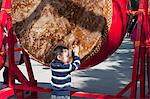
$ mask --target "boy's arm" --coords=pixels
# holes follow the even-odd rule
[[[77,70],[79,68],[80,64],[79,50],[79,46],[75,45],[73,45],[73,49],[74,57],[73,61],[70,66],[71,70],[72,71]]]
[[[74,60],[72,64],[71,62],[72,67],[72,71],[79,69],[80,65],[80,57],[78,56],[74,56]]]
[[[79,50],[79,46],[75,45],[73,46],[74,58],[73,63],[71,63],[72,66],[72,70],[71,71],[77,70],[79,68],[80,64]]]
[[[79,69],[80,65],[80,57],[78,56],[74,56],[74,59],[72,63],[70,64],[64,64],[64,68],[68,69],[68,71],[73,71]]]

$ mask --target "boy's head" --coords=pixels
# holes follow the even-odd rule
[[[69,51],[67,47],[61,46],[57,46],[53,51],[53,55],[54,59],[60,60],[60,61],[64,63],[68,63],[69,61]]]

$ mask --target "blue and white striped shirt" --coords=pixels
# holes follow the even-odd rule
[[[53,60],[51,64],[52,75],[51,82],[52,87],[53,91],[53,94],[58,95],[68,95],[70,94],[71,82],[71,74],[69,74],[73,71],[78,69],[80,65],[80,57],[78,56],[74,56],[74,59],[72,63],[70,64],[65,64],[58,60]]]

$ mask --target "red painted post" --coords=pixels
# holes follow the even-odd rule
[[[140,54],[140,65],[141,63],[140,68],[140,98],[145,98],[145,56],[147,53],[148,59],[147,57],[148,66],[149,68],[149,46],[147,49],[147,45],[145,41],[148,41],[146,40],[150,41],[150,36],[148,28],[149,27],[148,22],[148,0],[140,0],[140,5],[139,9],[141,9],[140,14],[138,16],[138,31],[135,43],[135,46],[137,46],[139,50]],[[137,70],[135,70],[133,69],[132,81],[134,82],[133,86],[131,88],[131,92],[130,97],[132,98],[136,98],[136,93],[135,93],[137,85],[136,87],[136,78],[133,78],[137,75],[133,73],[138,73],[138,68],[136,67],[134,68],[137,68]],[[135,47],[135,54],[138,50],[137,51]],[[148,75],[148,80],[149,78],[149,73]],[[148,52],[145,52],[146,51]],[[135,62],[134,63],[135,65]]]
[[[3,32],[4,32],[4,28],[7,22],[7,14],[6,11],[1,9],[1,11],[0,11],[0,47],[2,47],[3,39],[4,39],[4,33]],[[0,68],[2,68],[2,63],[3,63],[3,57],[0,56]],[[6,8],[4,5],[6,4],[3,2],[2,6],[3,5],[3,9]],[[5,0],[4,0],[5,1]]]
[[[8,59],[9,73],[9,87],[13,87],[15,80],[14,82],[15,78],[14,80],[14,74],[15,76],[16,72],[21,74],[18,76],[20,80],[21,80],[23,84],[27,86],[28,84],[28,82],[24,75],[21,73],[17,67],[14,60],[14,44],[17,42],[14,42],[15,37],[13,33],[13,29],[11,16],[8,16],[8,20],[7,18],[8,22],[7,21],[8,36]],[[16,90],[16,95],[18,99],[23,99],[24,97],[24,90]],[[22,74],[22,76],[20,75]]]
[[[7,17],[4,17],[4,15],[1,11],[0,16],[0,24],[1,22],[0,31],[0,46],[2,46],[3,38],[4,37],[3,33],[4,21],[2,24],[2,20],[5,20],[3,19]]]
[[[9,15],[7,24],[8,34],[8,62],[9,74],[8,78],[9,76],[9,85],[11,88],[13,84],[12,80],[14,80],[12,76],[13,74],[11,70],[12,70],[14,65],[15,65],[14,62],[15,64],[14,57],[14,45],[13,38],[14,40],[13,31],[11,20],[11,18]]]
[[[140,44],[141,46],[140,42],[141,44],[140,40],[141,34],[142,24],[143,16],[142,18],[142,14],[141,12],[138,16],[138,17],[137,32],[134,43],[134,49],[135,47],[134,56],[133,70],[132,73],[132,84],[130,92],[130,98],[136,98],[137,87],[138,75],[139,65],[140,51]]]
[[[37,98],[38,96],[38,95],[37,91],[32,91],[31,94],[32,99],[33,98]],[[30,86],[37,87],[37,81],[35,79],[32,83],[31,81],[32,85]]]
[[[150,98],[150,50],[148,54],[147,52],[147,72],[148,84],[148,98]]]
[[[8,10],[9,9],[10,11],[11,7],[11,4],[12,0],[2,0],[2,11],[3,9]]]
[[[144,28],[143,32],[145,33],[145,40],[146,48],[147,62],[147,71],[148,85],[148,94],[150,99],[150,25],[148,17],[148,0],[144,0],[143,3],[143,8],[145,12],[144,17],[143,28]]]
[[[148,20],[148,0],[141,0],[140,4],[141,2],[142,4],[141,5],[141,9],[142,7],[144,11],[143,22],[143,27],[142,25],[143,29],[143,32],[142,30],[143,35],[142,36],[142,40],[145,46],[145,48],[140,48],[144,50],[143,54],[141,58],[141,72],[140,87],[140,98],[145,98],[145,81],[144,83],[145,79],[145,67],[143,66],[145,62],[145,56],[143,56],[147,54],[149,57],[148,53],[144,52],[146,51],[150,51],[147,49],[150,49],[146,46],[148,46],[146,43],[147,40],[150,40],[150,36],[148,28],[149,27]],[[149,61],[148,59],[147,62]],[[147,65],[148,67],[148,64]]]
[[[33,72],[30,61],[29,55],[23,50],[24,59],[26,66],[27,70],[30,83],[30,87],[31,86],[37,87],[37,80],[35,80]],[[32,93],[31,91],[31,96],[32,98],[36,98],[37,96],[37,92],[33,91]]]
[[[24,61],[25,61],[26,66],[29,78],[30,81],[34,81],[35,79],[33,73],[32,67],[31,66],[30,59],[27,53],[23,50]]]
[[[150,36],[146,36],[148,37],[147,40],[148,40],[146,44],[147,46],[146,52],[147,54],[147,72],[148,86],[148,99],[150,98]],[[148,25],[148,30],[147,34],[150,35],[150,22]]]
[[[140,57],[141,55],[140,60],[140,97],[141,99],[145,98],[145,54],[146,56],[145,51],[146,50],[145,47],[146,49],[145,44],[142,48],[141,46]]]
[[[11,0],[3,0],[2,5],[1,11],[4,11],[6,15],[5,17],[6,19],[2,21],[6,22],[4,23],[8,25],[6,25],[8,33],[8,39],[9,37],[8,42],[8,65],[10,69],[9,70],[9,87],[12,87],[12,83],[15,82],[11,80],[13,80],[12,74],[13,75],[11,71],[10,71],[12,67],[14,64],[14,42],[12,42],[13,38],[13,33],[12,22],[11,24],[12,21],[10,15],[9,16],[11,9]]]
[[[145,9],[145,5],[147,4],[145,4],[147,0],[141,0],[140,4],[141,2],[140,9],[143,9],[144,10],[143,15],[143,24],[142,27],[144,28],[142,28],[141,32],[142,30],[141,40],[141,44],[142,42],[140,49],[141,49],[140,54],[140,98],[142,98],[140,99],[145,98],[145,58],[146,52],[145,54],[146,49],[145,38],[146,40],[145,36],[146,38],[145,31],[146,28],[143,27],[144,25],[145,23],[145,16],[146,14]]]
[[[15,92],[17,99],[24,99],[24,91],[22,90],[15,90]]]
[[[7,21],[11,21],[8,16],[10,15],[8,15],[10,12],[11,4],[11,0],[3,0],[2,5],[1,11],[0,14],[0,24],[1,22],[0,31],[0,44],[1,46],[4,38],[4,33],[3,35],[4,30],[3,32],[5,26],[7,26],[8,32],[10,33],[9,36],[11,38],[13,37],[10,35],[12,32],[12,24]],[[9,77],[9,88],[6,88],[0,91],[0,97],[1,99],[5,99],[8,98],[8,97],[13,95],[14,93],[13,87],[12,86],[12,75],[10,73],[10,71],[9,72],[9,76],[10,74],[11,76]],[[11,51],[9,47],[9,54],[11,54],[10,56],[14,56],[10,53],[12,52],[12,49]],[[12,60],[8,61],[9,64],[13,63],[12,62]],[[10,47],[10,42],[12,41],[9,41],[9,45]],[[8,58],[10,59],[11,57]],[[10,66],[11,68],[11,65]]]

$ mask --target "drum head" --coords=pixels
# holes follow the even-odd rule
[[[63,45],[68,47],[70,49],[75,42],[80,46],[80,56],[82,60],[82,62],[93,55],[99,51],[103,43],[107,36],[107,32],[108,32],[111,24],[112,10],[112,1],[110,0],[13,0],[13,8],[12,13],[14,28],[16,34],[20,42],[23,47],[33,58],[42,63],[45,64],[49,63],[52,59],[52,52],[55,47],[59,45]]]

